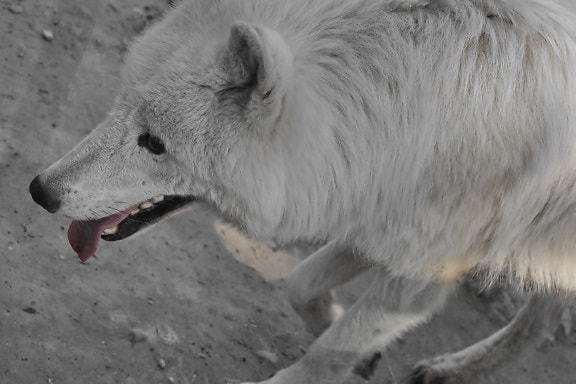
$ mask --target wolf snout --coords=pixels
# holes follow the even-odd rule
[[[33,200],[38,204],[51,213],[55,213],[61,207],[61,202],[58,196],[53,192],[44,184],[40,175],[39,175],[34,178],[30,184],[29,189],[31,195]]]

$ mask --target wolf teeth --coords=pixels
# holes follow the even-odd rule
[[[112,235],[116,234],[118,230],[118,226],[114,226],[113,228],[108,228],[103,231],[103,234],[106,235]]]
[[[151,199],[152,203],[155,204],[160,202],[164,200],[164,196],[162,195],[158,195],[160,196],[157,196]]]
[[[140,211],[140,209],[136,208],[138,209],[135,209],[130,212],[130,216],[133,216],[139,213]]]
[[[139,208],[142,210],[148,209],[152,207],[154,204],[154,203],[150,201],[143,202],[145,203],[140,204]]]

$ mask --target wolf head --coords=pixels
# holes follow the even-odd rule
[[[276,132],[287,127],[295,117],[287,113],[293,100],[293,55],[291,49],[279,33],[261,25],[234,21],[221,31],[197,31],[196,36],[181,36],[169,18],[145,34],[133,47],[124,70],[120,90],[110,115],[88,136],[66,155],[35,178],[29,187],[34,200],[50,212],[63,214],[73,219],[68,234],[72,246],[84,261],[95,252],[100,237],[109,240],[117,240],[128,236],[176,209],[198,200],[212,204],[226,216],[240,223],[256,235],[267,236],[285,219],[287,186],[286,155],[287,135],[280,139]]]

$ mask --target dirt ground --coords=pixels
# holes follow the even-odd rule
[[[214,215],[202,206],[159,224],[144,234],[121,242],[101,244],[97,257],[82,265],[66,241],[67,218],[50,215],[34,204],[28,194],[28,185],[34,176],[75,144],[104,117],[112,101],[127,43],[167,8],[167,0],[0,0],[0,275],[0,383],[12,384],[119,383],[125,384],[156,383],[209,384],[263,379],[302,356],[312,339],[286,301],[282,281],[275,279],[292,266],[296,257],[284,252],[274,252],[262,245],[249,244],[230,228],[216,222]],[[484,337],[508,322],[518,304],[506,293],[480,294],[465,287],[431,323],[409,334],[387,350],[371,383],[403,383],[413,364],[422,358],[460,349]],[[576,384],[576,336],[571,330],[571,317],[565,317],[564,324],[539,347],[512,358],[501,369],[478,379],[480,383]],[[364,281],[355,281],[339,295],[347,303],[360,292]]]

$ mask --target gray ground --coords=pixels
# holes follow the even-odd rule
[[[31,201],[27,187],[34,175],[69,149],[101,120],[110,106],[127,42],[166,8],[166,0],[90,0],[0,0],[0,225],[0,287],[0,383],[22,384],[41,383],[220,383],[264,379],[301,356],[312,339],[286,301],[281,281],[266,279],[238,259],[263,271],[267,277],[291,264],[289,255],[273,254],[213,228],[214,216],[201,206],[161,224],[141,236],[118,243],[102,244],[97,257],[82,265],[70,249],[65,236],[68,219],[48,214]],[[506,293],[477,294],[474,289],[464,288],[443,312],[430,323],[405,337],[386,352],[372,383],[403,383],[412,365],[420,359],[464,347],[502,326],[513,314],[518,304]],[[576,383],[576,335],[570,331],[572,318],[566,316],[564,325],[539,347],[511,358],[503,367],[478,381],[485,383]],[[348,302],[360,291],[363,281],[356,281],[339,295]]]

